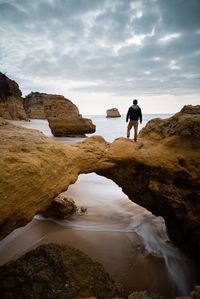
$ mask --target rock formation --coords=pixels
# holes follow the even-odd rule
[[[26,114],[23,107],[23,103],[22,94],[17,83],[13,80],[9,79],[6,75],[0,72],[0,117],[2,117],[6,119],[11,119],[15,120],[22,119],[26,119]]]
[[[67,218],[71,216],[77,212],[78,210],[77,206],[75,204],[74,200],[65,196],[60,194],[53,200],[49,206],[43,213],[44,216],[46,217],[50,217]]]
[[[54,95],[42,93],[34,92],[36,93],[31,92],[24,100],[24,106],[27,114],[29,118],[40,119],[48,119],[49,125],[53,135],[57,137],[85,137],[85,134],[90,133],[94,133],[96,128],[90,119],[82,118],[76,105],[69,100],[64,98],[64,96],[60,95]]]
[[[199,261],[200,243],[200,205],[199,201],[200,191],[200,154],[199,150],[200,144],[199,134],[200,122],[199,106],[187,106],[174,116],[166,120],[151,120],[141,132],[137,144],[124,138],[118,138],[112,143],[107,143],[101,136],[94,136],[76,144],[62,144],[49,139],[37,131],[16,127],[4,121],[0,122],[0,152],[1,156],[0,165],[0,188],[1,192],[0,201],[0,207],[1,239],[15,228],[29,222],[35,214],[45,210],[55,196],[67,189],[69,185],[75,182],[79,174],[93,172],[111,179],[118,184],[131,200],[146,208],[156,215],[160,215],[164,217],[170,238],[177,246]]]
[[[20,299],[35,298],[39,299],[48,298],[52,298],[63,299],[87,297],[94,296],[98,298],[113,298],[116,294],[116,297],[125,294],[118,285],[113,282],[102,266],[98,263],[92,261],[89,257],[78,250],[67,246],[63,246],[56,244],[45,244],[27,253],[16,261],[10,263],[1,267],[0,276],[0,282],[1,298],[4,299],[13,298]]]
[[[113,109],[108,109],[106,112],[107,116],[106,114],[106,117],[109,118],[121,117],[121,116],[117,108],[111,108]]]
[[[65,98],[61,95],[55,95],[43,93],[36,92],[32,92],[24,98],[24,106],[28,117],[32,119],[46,119],[50,117],[62,118],[71,117],[75,118],[80,117],[79,111],[76,105],[74,104],[69,100]]]
[[[96,128],[96,126],[94,125],[90,119],[84,118],[67,118],[63,119],[53,118],[48,118],[49,126],[53,135],[57,137],[85,137],[85,134],[90,134],[95,132]]]

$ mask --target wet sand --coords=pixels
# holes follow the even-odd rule
[[[33,221],[23,228],[17,230],[8,237],[6,242],[1,242],[0,249],[0,264],[13,260],[41,244],[50,243],[66,244],[79,249],[90,256],[94,260],[103,264],[107,272],[109,272],[112,278],[122,283],[125,288],[129,291],[146,289],[169,295],[167,284],[166,286],[167,275],[163,259],[146,253],[139,237],[135,233],[113,232],[89,231],[75,228],[65,227],[48,220],[42,220],[33,219]]]
[[[66,244],[72,246],[81,250],[88,255],[94,260],[100,262],[110,274],[112,278],[120,282],[130,293],[134,290],[147,290],[169,296],[180,293],[180,288],[187,288],[184,276],[178,290],[176,278],[170,277],[169,269],[166,266],[166,261],[177,262],[176,269],[172,267],[171,269],[176,277],[175,270],[185,272],[188,276],[188,264],[184,270],[185,258],[175,249],[169,245],[164,223],[163,218],[153,216],[150,212],[131,202],[118,186],[111,181],[99,176],[95,174],[88,175],[80,175],[79,180],[64,193],[68,196],[73,198],[78,206],[83,206],[87,208],[87,213],[84,215],[75,215],[68,220],[46,219],[40,216],[36,216],[29,224],[16,230],[0,242],[0,264],[3,264],[20,256],[41,244],[55,242],[53,243]],[[193,274],[190,272],[189,277]]]

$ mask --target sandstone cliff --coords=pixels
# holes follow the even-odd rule
[[[106,117],[109,118],[121,117],[121,116],[117,108],[111,108],[113,109],[108,109],[106,112]]]
[[[43,93],[36,92],[32,92],[24,98],[24,106],[27,114],[29,118],[34,119],[46,119],[50,117],[62,118],[71,117],[78,117],[80,116],[79,111],[76,105],[74,104],[69,100],[65,98],[61,95],[55,95]]]
[[[135,143],[124,138],[120,138],[109,144],[101,136],[93,136],[80,143],[72,144],[60,144],[48,139],[40,133],[35,131],[13,126],[2,120],[0,127],[0,151],[1,155],[0,166],[1,175],[0,180],[1,238],[16,228],[30,221],[35,214],[46,209],[53,198],[66,189],[70,184],[74,183],[80,173],[86,173],[95,172],[111,179],[117,183],[129,197],[132,200],[156,214],[164,217],[170,238],[180,248],[199,260],[200,244],[200,207],[199,198],[200,176],[199,172],[200,166],[200,141],[198,137],[200,122],[199,106],[194,107],[188,106],[179,113],[167,120],[154,120],[148,123],[146,127],[140,134],[139,142]]]
[[[22,94],[17,83],[13,80],[9,79],[7,76],[0,72],[0,117],[2,117],[6,119],[15,119],[13,120],[22,119],[26,119],[26,114],[23,107],[23,103]]]

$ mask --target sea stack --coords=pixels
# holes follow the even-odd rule
[[[121,117],[121,116],[117,108],[112,108],[110,109],[109,109],[105,112],[107,113],[106,117],[109,118]]]
[[[85,137],[85,134],[90,134],[95,132],[96,128],[90,119],[82,118],[82,117],[77,106],[68,99],[61,95],[57,95],[35,92],[31,92],[24,100],[24,106],[28,117],[36,119],[48,119],[50,129],[53,135],[57,137]]]
[[[26,115],[23,105],[22,93],[18,85],[15,81],[10,79],[4,74],[0,72],[0,117],[11,120],[22,120],[27,118]]]
[[[78,117],[80,116],[79,112],[78,107],[74,104],[68,99],[61,95],[48,94],[44,93],[34,92],[32,92],[24,98],[24,107],[28,117],[31,119],[47,119],[50,117],[62,118],[71,117]]]

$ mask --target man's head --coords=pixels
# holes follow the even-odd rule
[[[134,99],[133,102],[134,105],[137,105],[138,102],[137,99]]]

